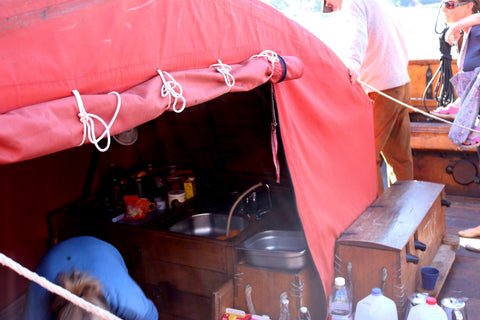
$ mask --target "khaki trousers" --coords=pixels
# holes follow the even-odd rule
[[[374,127],[377,168],[378,188],[379,195],[384,192],[383,181],[381,171],[382,157],[393,170],[396,180],[413,180],[413,162],[410,144],[410,128],[409,109],[375,92],[371,92],[369,95],[373,102],[374,114]],[[411,88],[410,82],[405,85],[381,91],[385,94],[405,103],[410,104]]]

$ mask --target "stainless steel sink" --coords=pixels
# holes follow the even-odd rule
[[[223,240],[226,232],[228,216],[229,215],[212,213],[203,213],[199,214],[196,214],[186,218],[176,223],[169,228],[169,231],[183,234]],[[248,220],[239,216],[231,216],[230,230],[231,238],[235,235],[244,230],[248,225]]]

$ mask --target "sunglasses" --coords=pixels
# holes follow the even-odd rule
[[[471,1],[462,2],[448,1],[444,1],[443,4],[446,8],[447,9],[451,10],[459,6],[465,5]]]

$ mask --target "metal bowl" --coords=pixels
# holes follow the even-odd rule
[[[270,230],[258,233],[240,243],[236,248],[244,253],[247,263],[254,266],[277,269],[285,269],[292,270],[301,269],[307,264],[307,253],[308,247],[306,241],[302,232],[298,231],[290,231]]]

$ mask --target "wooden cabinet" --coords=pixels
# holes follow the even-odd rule
[[[91,235],[111,243],[118,249],[124,258],[131,275],[142,288],[147,296],[153,300],[159,312],[159,319],[179,319],[185,320],[208,319],[216,319],[218,312],[224,311],[226,306],[233,307],[233,283],[229,288],[228,283],[232,283],[235,265],[238,259],[235,245],[256,229],[253,227],[230,241],[226,241],[188,236],[167,232],[154,223],[142,227],[96,220],[90,215],[72,214],[67,207],[49,215],[52,243],[56,243],[74,236],[85,235]]]
[[[352,282],[355,305],[360,300],[370,294],[372,288],[379,287],[384,290],[384,294],[395,301],[402,319],[408,296],[417,291],[420,280],[420,271],[421,267],[432,265],[436,256],[444,251],[442,240],[446,232],[445,207],[441,204],[444,197],[444,185],[433,183],[417,181],[402,181],[393,185],[369,207],[365,211],[340,237],[336,243],[335,267],[337,275],[343,276]],[[453,261],[454,253],[450,250],[452,254],[448,260],[443,262],[449,266],[440,272],[448,272]],[[440,288],[436,289],[434,295],[438,294]]]
[[[246,264],[241,264],[237,265],[234,281],[235,287],[235,296],[234,298],[235,308],[249,312],[247,296],[251,297],[256,314],[265,314],[269,315],[271,319],[279,319],[280,299],[283,293],[289,301],[291,319],[297,319],[299,308],[305,305],[309,310],[313,319],[324,319],[326,314],[326,301],[322,283],[315,268],[312,263],[310,263],[301,270],[292,271],[263,269],[250,266]],[[246,289],[249,285],[250,289]]]

